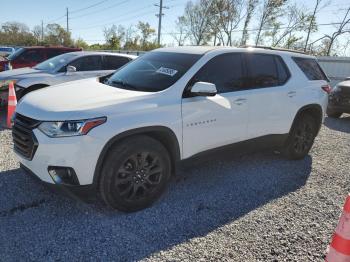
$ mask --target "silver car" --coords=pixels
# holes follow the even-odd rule
[[[29,92],[45,87],[62,83],[86,78],[99,77],[108,75],[114,72],[114,71],[137,57],[137,56],[115,53],[97,52],[81,51],[79,52],[73,52],[60,55],[47,60],[39,64],[32,68],[23,68],[0,72],[0,100],[6,100],[7,92],[7,86],[9,81],[13,81],[15,84],[17,99],[19,99]]]

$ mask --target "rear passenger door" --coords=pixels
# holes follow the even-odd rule
[[[292,105],[290,98],[292,94],[289,84],[290,73],[286,65],[280,56],[276,55],[253,53],[245,53],[245,60],[247,67],[248,78],[247,91],[247,97],[249,105],[249,116],[247,138],[254,138],[272,134],[283,134],[288,133],[295,114]]]
[[[103,70],[105,75],[111,74],[112,73],[118,69],[123,66],[130,61],[130,59],[126,57],[107,55],[106,54],[103,58]]]

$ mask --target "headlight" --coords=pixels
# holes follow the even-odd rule
[[[39,125],[38,129],[46,135],[50,137],[65,137],[85,135],[92,129],[106,122],[107,117],[101,117],[103,118],[98,118],[85,120],[67,121],[44,122]]]
[[[13,82],[15,84],[17,80],[0,80],[0,90],[7,90],[10,82]]]
[[[339,92],[340,90],[339,86],[337,84],[332,90],[332,92]]]

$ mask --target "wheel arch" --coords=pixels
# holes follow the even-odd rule
[[[95,168],[93,180],[93,184],[97,189],[100,178],[102,167],[109,150],[114,146],[119,143],[125,139],[135,136],[140,135],[145,135],[149,136],[158,141],[166,148],[169,153],[171,158],[172,168],[172,172],[174,172],[176,163],[180,160],[181,156],[180,149],[180,145],[178,140],[174,132],[170,128],[163,126],[148,126],[125,131],[111,138],[104,146],[100,154]]]
[[[31,85],[24,89],[22,93],[21,92],[21,97],[22,97],[30,92],[43,88],[50,86],[51,85],[45,84],[39,83],[41,84],[35,84]]]
[[[323,111],[321,105],[317,104],[308,104],[310,105],[306,105],[299,109],[294,118],[293,123],[290,130],[292,130],[292,129],[296,122],[298,118],[304,114],[309,114],[315,119],[317,127],[317,133],[318,133],[322,125],[323,115]]]

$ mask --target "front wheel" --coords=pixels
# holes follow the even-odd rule
[[[313,117],[306,114],[299,117],[294,124],[287,140],[285,150],[285,154],[287,158],[295,160],[304,158],[309,152],[314,142],[317,132],[317,128],[316,123]]]
[[[100,193],[105,203],[110,206],[121,211],[130,212],[141,210],[153,204],[159,198],[166,188],[171,174],[171,167],[170,158],[168,152],[162,144],[153,138],[146,136],[136,136],[125,140],[115,146],[109,151],[103,167],[100,182]]]

